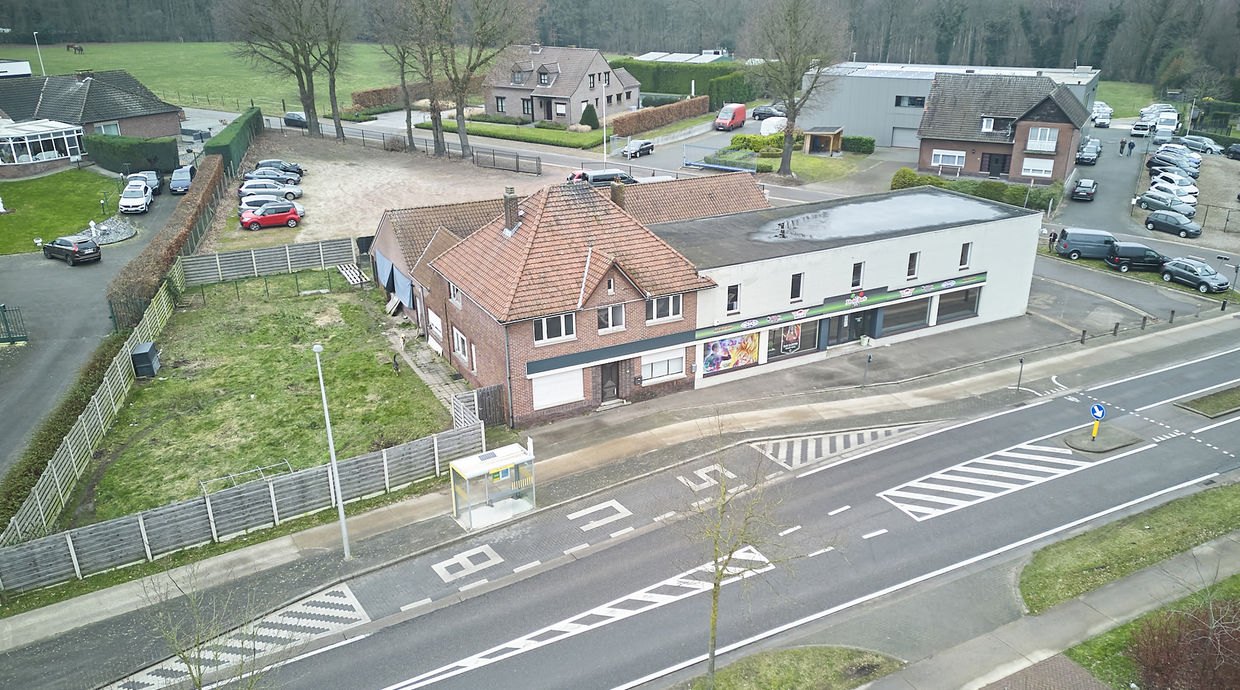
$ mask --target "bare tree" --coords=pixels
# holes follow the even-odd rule
[[[370,14],[374,21],[374,32],[382,50],[389,58],[393,64],[399,77],[401,102],[405,113],[406,145],[411,144],[413,135],[412,116],[412,106],[408,88],[408,75],[415,65],[417,50],[414,42],[419,26],[410,0],[372,0],[369,7]]]
[[[820,91],[827,89],[830,80],[823,70],[834,62],[842,43],[826,12],[813,0],[766,0],[758,11],[752,14],[748,27],[753,53],[765,60],[753,68],[751,74],[761,90],[783,101],[787,120],[784,133],[783,153],[778,174],[791,176],[791,158],[794,142],[795,123],[806,103]]]
[[[458,135],[463,157],[469,157],[470,149],[466,128],[465,111],[468,97],[476,82],[489,68],[495,57],[505,48],[527,34],[537,10],[535,4],[529,0],[441,0],[452,9],[449,15],[440,15],[441,21],[447,19],[448,39],[440,45],[440,56],[447,84],[455,104]]]
[[[348,11],[344,0],[316,0],[314,9],[321,33],[316,51],[317,63],[327,71],[329,88],[329,98],[337,140],[345,139],[340,116],[336,84],[341,62],[355,33],[353,19],[354,14]]]
[[[236,30],[235,55],[275,74],[292,76],[296,80],[301,104],[306,116],[308,130],[312,134],[320,134],[315,100],[314,75],[320,63],[322,33],[316,5],[323,0],[288,0],[282,3],[254,3],[249,0],[222,0],[219,7],[223,21]]]
[[[442,100],[443,83],[439,58],[445,43],[452,44],[451,19],[453,5],[456,0],[410,0],[416,29],[412,44],[414,49],[415,71],[427,85],[430,116],[434,146],[434,155],[438,157],[447,153],[442,117]]]

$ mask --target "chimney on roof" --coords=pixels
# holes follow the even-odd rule
[[[611,201],[621,208],[625,208],[625,193],[626,185],[618,181],[612,180],[610,187],[610,195]]]
[[[541,52],[542,46],[540,43],[532,43],[530,46],[530,54],[538,54]]]
[[[83,82],[93,77],[93,70],[89,69],[79,69],[75,71],[76,78],[78,82]]]
[[[504,215],[505,219],[504,234],[509,237],[514,233],[520,221],[520,214],[518,210],[518,198],[513,187],[506,187],[503,199]]]

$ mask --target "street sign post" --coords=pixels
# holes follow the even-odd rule
[[[1094,420],[1091,433],[1091,442],[1095,440],[1098,434],[1101,421],[1106,417],[1106,410],[1104,406],[1096,403],[1091,406],[1090,413]]]

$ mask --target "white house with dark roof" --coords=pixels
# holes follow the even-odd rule
[[[497,57],[483,84],[485,108],[488,115],[499,115],[534,121],[547,120],[567,125],[579,123],[586,105],[592,105],[601,121],[604,116],[635,109],[640,101],[640,83],[623,68],[612,69],[598,49],[571,48],[531,44],[510,46]]]

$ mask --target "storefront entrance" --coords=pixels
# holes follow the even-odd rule
[[[863,335],[874,337],[875,321],[877,310],[867,310],[839,316],[831,317],[826,330],[827,338],[825,345],[832,346],[858,340]]]

